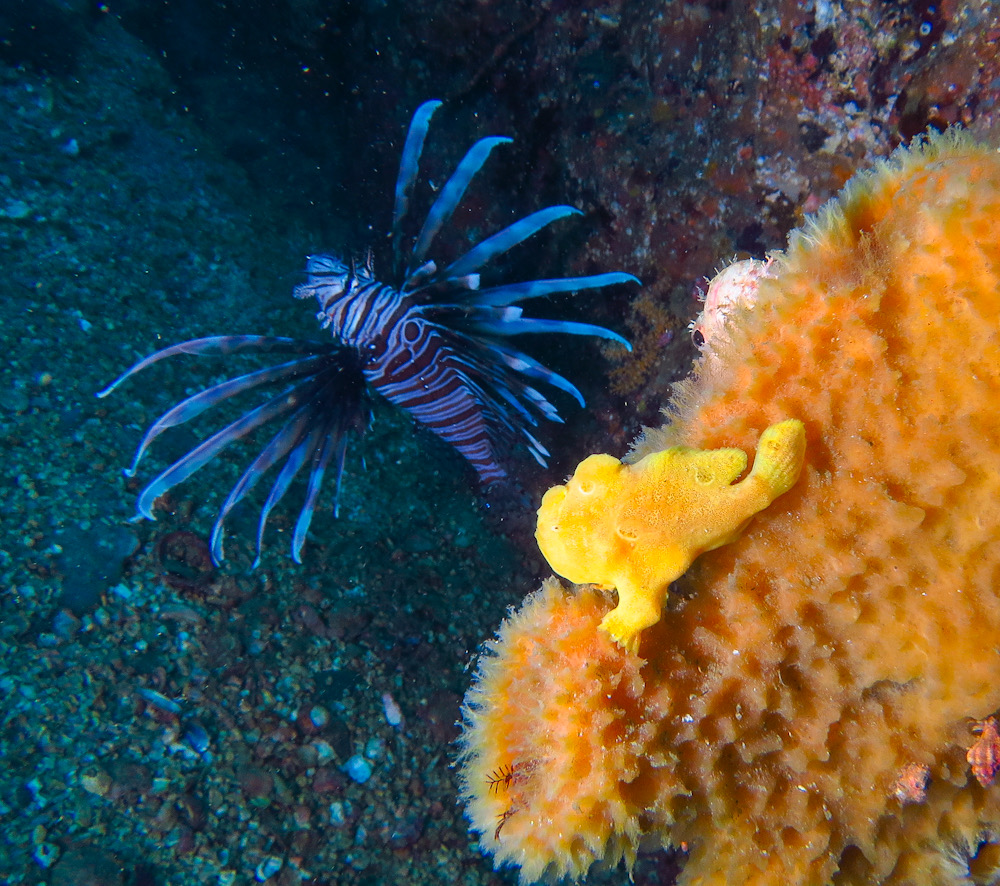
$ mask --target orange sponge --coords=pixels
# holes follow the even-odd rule
[[[475,685],[466,698],[462,761],[463,792],[474,830],[480,832],[482,850],[494,854],[497,862],[519,865],[524,882],[584,874],[596,858],[634,861],[641,830],[640,813],[648,797],[637,797],[631,787],[642,769],[650,765],[645,755],[656,728],[643,715],[644,682],[639,674],[640,659],[625,654],[596,626],[611,604],[609,596],[591,588],[570,594],[552,579],[526,600],[520,612],[506,621],[480,661]]]
[[[807,440],[799,482],[755,517],[739,539],[700,556],[674,586],[661,621],[643,631],[637,656],[610,642],[596,627],[615,602],[594,589],[547,586],[502,628],[470,693],[461,771],[473,826],[496,861],[521,865],[523,879],[584,872],[592,862],[631,858],[640,842],[688,848],[681,884],[983,884],[1000,882],[1000,784],[995,782],[1000,739],[990,720],[1000,708],[1000,198],[1000,154],[961,135],[945,134],[895,156],[852,182],[805,230],[794,233],[750,303],[734,310],[672,402],[672,422],[645,434],[628,461],[672,447],[752,449],[765,428],[791,415],[803,421]]]

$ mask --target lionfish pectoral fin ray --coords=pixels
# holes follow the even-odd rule
[[[564,421],[558,413],[556,409],[541,392],[529,385],[524,386],[525,393],[532,402],[532,403],[547,420],[562,424]]]
[[[509,314],[501,318],[477,320],[470,324],[476,330],[487,334],[507,336],[523,334],[556,333],[590,336],[617,342],[631,352],[633,346],[618,333],[601,326],[573,321],[566,321],[519,317]]]
[[[402,267],[401,236],[402,222],[408,211],[409,197],[417,175],[420,160],[431,117],[443,102],[436,100],[423,102],[414,114],[404,144],[395,189],[395,198],[391,233],[394,258],[394,274],[398,276]]]
[[[422,263],[426,257],[427,251],[441,229],[449,220],[461,201],[469,184],[496,146],[512,142],[510,138],[497,136],[480,139],[468,151],[435,200],[430,210],[414,245],[408,268],[407,277],[409,277],[413,267]]]
[[[493,258],[506,252],[556,220],[573,215],[582,215],[581,211],[569,205],[557,205],[542,209],[532,213],[482,241],[446,268],[441,276],[446,279],[458,278],[479,270]]]
[[[143,490],[137,503],[137,511],[147,519],[153,520],[152,506],[156,499],[175,486],[185,480],[217,455],[231,443],[271,420],[295,408],[301,401],[286,390],[213,434],[162,472]]]
[[[513,349],[503,349],[497,348],[504,362],[514,370],[531,378],[545,382],[573,397],[581,408],[585,407],[585,400],[578,388],[565,378],[524,353]],[[561,423],[562,419],[555,415],[553,419]]]
[[[602,288],[621,283],[641,282],[631,274],[612,272],[591,276],[535,280],[500,286],[482,290],[470,301],[477,306],[488,307],[501,307],[526,300],[560,293],[581,291],[591,289]]]
[[[409,275],[408,276],[401,291],[411,291],[433,280],[438,270],[436,263],[433,261],[427,261]]]
[[[521,431],[529,443],[528,449],[536,461],[543,467],[547,466],[547,459],[550,455],[547,449],[531,434],[526,430]]]
[[[555,407],[538,391],[529,385],[522,383],[519,387],[521,392],[539,412],[544,419],[563,424],[563,420],[559,415]],[[527,423],[531,426],[538,426],[538,419],[523,406],[518,403],[519,411],[525,415]],[[512,430],[526,432],[526,427],[522,426],[518,428],[511,427]]]
[[[302,564],[301,555],[326,470],[333,456],[342,448],[345,441],[343,434],[337,432],[332,421],[323,431],[314,458],[313,464],[310,470],[305,498],[294,528],[292,543],[292,554],[294,562]]]
[[[268,367],[242,375],[210,387],[182,401],[163,414],[147,431],[138,447],[130,467],[122,472],[130,478],[135,475],[139,462],[149,447],[164,431],[189,421],[213,406],[227,399],[268,383],[310,374],[310,370],[323,359],[322,355],[313,355],[300,359],[272,367]]]
[[[558,423],[564,422],[556,409],[542,394],[519,378],[503,371],[494,365],[495,358],[499,357],[503,365],[516,372],[529,378],[544,381],[574,397],[581,406],[585,404],[582,395],[574,385],[533,358],[516,349],[497,341],[486,340],[476,336],[452,332],[464,343],[471,353],[483,352],[484,360],[461,360],[465,368],[463,374],[468,384],[476,389],[480,402],[489,399],[489,394],[473,381],[473,376],[478,376],[512,408],[532,425],[538,422],[521,401],[521,396],[526,396],[531,405],[535,406],[544,417]],[[506,421],[509,430],[517,430],[510,422]]]
[[[227,497],[220,510],[212,529],[209,546],[213,560],[218,564],[223,560],[223,544],[224,521],[230,512],[256,485],[263,475],[292,449],[302,438],[312,419],[312,410],[309,404],[297,410],[245,470]]]
[[[270,514],[274,507],[286,493],[295,477],[302,467],[309,454],[319,443],[322,426],[315,427],[302,438],[290,452],[275,481],[261,510],[256,541],[256,556],[252,568],[256,567],[260,564],[264,531]]]
[[[96,397],[103,398],[111,394],[127,379],[163,359],[180,354],[196,355],[215,354],[225,355],[246,350],[257,350],[263,352],[275,352],[304,353],[315,352],[318,346],[314,342],[280,337],[252,335],[227,335],[206,337],[182,342],[157,351],[134,364],[105,388],[96,393]]]
[[[479,399],[484,402],[497,401],[496,406],[502,406],[504,402],[510,407],[527,423],[531,425],[537,425],[537,419],[521,401],[518,396],[512,388],[516,387],[520,393],[525,394],[528,386],[516,380],[513,384],[501,382],[498,378],[483,379],[488,382],[496,397],[482,390],[479,395]],[[507,430],[516,433],[519,427],[511,421],[509,416],[505,415],[502,410],[498,410],[502,418],[498,419]]]
[[[335,519],[339,517],[340,494],[342,485],[342,481],[346,460],[347,445],[348,441],[345,434],[340,439],[337,453],[336,474],[334,486],[333,515]],[[366,469],[363,458],[362,460],[362,468]]]

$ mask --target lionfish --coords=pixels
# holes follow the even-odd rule
[[[411,246],[404,238],[404,225],[430,119],[442,102],[428,100],[415,111],[404,143],[396,185],[391,232],[394,284],[377,281],[370,256],[361,264],[323,253],[306,258],[306,282],[295,287],[294,297],[318,299],[318,321],[334,338],[326,343],[261,335],[219,335],[187,341],[156,351],[130,368],[96,396],[106,397],[133,375],[166,358],[179,354],[224,355],[249,352],[287,355],[286,362],[242,374],[189,396],[160,416],[144,435],[126,475],[132,477],[153,440],[223,401],[256,389],[278,389],[268,399],[211,435],[156,476],[139,494],[136,519],[153,519],[154,500],[189,477],[232,443],[270,422],[284,422],[242,474],[220,508],[211,533],[210,548],[216,564],[223,559],[223,521],[269,469],[283,462],[259,515],[255,565],[259,563],[267,517],[308,462],[305,494],[292,537],[292,557],[298,563],[326,471],[333,465],[335,516],[350,432],[364,433],[370,419],[370,390],[403,408],[469,460],[485,486],[505,478],[500,453],[517,441],[543,466],[549,453],[532,432],[539,418],[561,423],[557,410],[531,382],[543,382],[572,396],[583,407],[584,397],[571,382],[505,341],[511,336],[534,333],[562,333],[609,339],[630,348],[629,342],[609,329],[587,323],[525,317],[518,303],[545,296],[639,281],[632,275],[618,272],[578,277],[532,280],[480,289],[480,269],[556,220],[581,212],[563,204],[538,210],[481,241],[442,269],[429,256],[436,237],[458,208],[468,186],[495,147],[512,140],[501,137],[483,137],[470,148],[439,192]]]

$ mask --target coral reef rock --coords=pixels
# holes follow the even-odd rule
[[[903,151],[853,181],[779,254],[752,307],[732,311],[729,329],[675,394],[667,426],[644,433],[628,460],[673,446],[754,448],[764,428],[789,415],[803,420],[807,437],[804,469],[795,486],[757,516],[740,538],[700,557],[673,587],[662,620],[643,632],[637,654],[628,653],[596,628],[615,600],[603,591],[549,582],[509,619],[488,646],[467,701],[461,765],[468,812],[483,848],[499,864],[519,864],[523,880],[585,873],[595,862],[631,861],[642,844],[686,849],[681,884],[988,884],[1000,878],[1000,786],[985,777],[984,727],[1000,704],[1000,154],[949,132]]]

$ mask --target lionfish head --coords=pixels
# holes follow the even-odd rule
[[[326,309],[330,303],[352,293],[362,286],[375,281],[370,255],[364,265],[359,265],[354,261],[347,263],[338,256],[327,254],[307,255],[305,272],[307,279],[305,283],[297,285],[293,291],[293,297],[301,299],[316,296],[322,308]]]
[[[350,346],[358,346],[363,344],[355,339],[346,323],[350,317],[347,310],[353,300],[376,283],[374,275],[371,252],[362,265],[352,260],[349,265],[337,256],[327,254],[309,255],[306,262],[306,282],[295,287],[292,294],[297,299],[317,298],[320,309],[316,316],[322,329],[329,329],[334,338]]]

